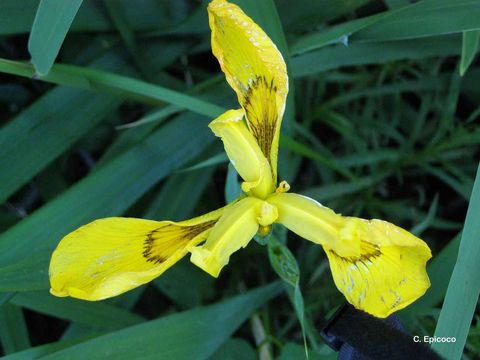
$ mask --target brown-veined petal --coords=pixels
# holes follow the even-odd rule
[[[213,0],[208,7],[210,28],[212,32],[211,36],[212,52],[217,58],[229,84],[236,92],[240,105],[245,109],[248,127],[256,139],[263,153],[270,163],[273,177],[275,184],[277,176],[277,168],[278,146],[281,122],[284,113],[286,98],[288,91],[288,79],[285,62],[281,54],[275,45],[262,29],[236,5],[223,0]]]
[[[222,208],[194,219],[178,222],[148,220],[116,217],[100,219],[83,226],[65,236],[60,242],[52,256],[49,270],[51,293],[59,297],[68,296],[86,300],[100,300],[118,295],[152,280],[160,275],[188,253],[189,249],[205,240],[211,230],[226,208]]]
[[[378,317],[384,317],[407,306],[423,295],[430,285],[426,269],[426,263],[431,257],[430,249],[422,240],[396,225],[380,220],[366,220],[358,218],[341,216],[328,208],[307,197],[291,193],[281,193],[269,197],[266,201],[274,205],[278,211],[278,222],[306,239],[322,245],[327,254],[335,284],[350,303],[356,307]]]

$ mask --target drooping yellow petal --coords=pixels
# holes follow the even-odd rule
[[[423,241],[403,229],[385,221],[377,220],[367,220],[355,218],[345,218],[355,223],[356,235],[360,239],[361,249],[360,257],[341,257],[330,249],[325,249],[329,260],[334,281],[337,287],[352,305],[375,316],[383,318],[388,316],[394,312],[404,308],[422,296],[429,287],[430,283],[426,270],[426,263],[431,257],[430,249]]]
[[[255,139],[243,121],[244,112],[242,108],[238,110],[229,110],[211,122],[209,126],[216,136],[220,137],[223,141],[226,153],[237,171],[244,181],[242,188],[245,192],[250,192],[259,197],[264,198],[273,191],[274,186],[269,163],[260,149]]]
[[[245,109],[248,127],[256,139],[263,153],[270,162],[274,180],[276,183],[279,133],[288,91],[288,79],[285,63],[281,54],[275,45],[262,29],[249,18],[239,7],[224,0],[213,0],[208,7],[210,27],[212,31],[211,40],[213,53],[217,58],[229,84],[237,94],[241,106]]]
[[[307,197],[290,193],[278,193],[265,200],[279,209],[277,221],[304,238],[322,245],[329,259],[333,277],[337,287],[352,305],[377,317],[384,317],[407,306],[424,294],[430,285],[426,269],[426,263],[431,257],[430,249],[423,241],[406,231],[390,223],[379,220],[367,220],[350,217],[344,217],[338,214]]]
[[[246,197],[228,208],[210,233],[207,240],[203,245],[195,247],[191,249],[191,261],[195,264],[214,277],[218,277],[221,270],[229,261],[230,255],[242,248],[246,246],[256,233],[259,227],[259,223],[263,225],[267,225],[272,223],[276,220],[277,214],[276,209],[271,205],[255,197]]]
[[[222,214],[225,208],[218,210],[193,219],[177,223],[169,221],[156,221],[115,217],[97,220],[79,228],[63,238],[52,255],[49,271],[52,294],[58,296],[69,296],[86,300],[100,300],[120,294],[152,280],[160,275],[184,256],[190,248],[205,240],[208,234]]]

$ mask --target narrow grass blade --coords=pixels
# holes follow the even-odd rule
[[[305,314],[304,301],[300,286],[300,270],[294,256],[288,248],[277,240],[273,235],[268,240],[268,253],[271,266],[277,274],[285,283],[288,287],[287,292],[291,300],[301,327],[304,343],[306,357],[308,358],[308,349],[306,341],[306,333]]]
[[[249,343],[243,339],[237,338],[233,338],[226,341],[208,360],[254,360],[258,359],[257,355],[255,351]]]
[[[420,2],[396,9],[384,12],[367,17],[353,20],[330,28],[317,33],[309,34],[298,39],[292,46],[292,53],[297,55],[307,51],[313,50],[334,42],[353,43],[357,41],[388,41],[456,33],[480,28],[480,21],[478,15],[478,10],[480,5],[479,1],[464,0],[453,2],[449,0],[431,0]]]
[[[37,10],[28,43],[28,49],[31,55],[31,59],[37,74],[42,75],[46,75],[52,66],[75,16],[83,0],[56,1],[58,0],[41,0]]]
[[[88,337],[84,338],[80,338],[72,340],[63,341],[59,341],[51,343],[44,345],[37,346],[13,353],[1,358],[4,360],[32,360],[39,359],[44,356],[61,350],[65,348],[73,346],[89,339]]]
[[[463,33],[462,50],[460,66],[460,75],[463,76],[466,72],[469,66],[470,66],[474,59],[478,49],[480,40],[480,30],[474,30],[472,31],[467,31]]]
[[[476,0],[430,0],[426,1],[421,1],[400,9],[392,16],[382,19],[377,23],[369,27],[363,29],[352,36],[352,41],[381,41],[407,39],[464,32],[465,31],[480,29],[480,17],[478,16],[480,8],[480,1]]]
[[[160,86],[128,77],[93,69],[70,65],[56,64],[52,68],[48,75],[36,77],[39,80],[84,89],[92,90],[96,92],[108,92],[152,104],[159,104],[167,103],[175,105],[212,118],[216,117],[226,110],[221,107],[216,105],[182,93]],[[0,72],[4,72],[16,75],[30,78],[35,76],[35,72],[32,65],[22,62],[0,59]]]
[[[470,201],[462,234],[457,261],[451,278],[449,284],[445,299],[435,332],[435,336],[448,337],[455,337],[457,341],[453,343],[437,342],[433,344],[433,349],[448,359],[459,359],[461,357],[480,292],[480,263],[478,260],[480,257],[480,243],[477,238],[480,233],[480,219],[478,215],[480,212],[480,167],[479,165]]]
[[[126,310],[101,302],[89,302],[68,298],[58,298],[53,296],[47,291],[41,291],[37,292],[29,292],[19,293],[12,298],[10,303],[38,312],[77,323],[84,324],[99,328],[110,329],[117,329],[137,324],[144,321],[143,317],[132,313]]]
[[[347,48],[343,45],[336,45],[324,48],[292,58],[292,71],[294,77],[302,77],[325,71],[339,68],[343,66],[348,66],[370,64],[380,64],[395,60],[414,59],[421,59],[439,56],[459,55],[461,51],[460,46],[460,40],[458,36],[444,36],[425,39],[419,39],[365,43],[356,43],[350,44]]]
[[[321,32],[307,35],[298,39],[291,47],[292,55],[298,55],[324,46],[331,43],[340,42],[345,44],[343,45],[348,45],[348,37],[353,33],[376,23],[382,19],[391,15],[389,11],[364,18],[352,20],[352,21],[335,26]]]
[[[25,321],[21,308],[11,304],[7,303],[0,306],[0,342],[5,353],[7,354],[22,350],[31,346]]]
[[[313,160],[317,161],[328,168],[340,174],[349,179],[353,179],[354,177],[348,169],[337,166],[334,161],[331,160],[315,151],[311,149],[307,146],[287,136],[283,135],[280,139],[280,145],[283,147],[288,149],[294,153],[304,156]]]
[[[171,315],[96,338],[57,352],[43,358],[44,360],[63,359],[123,359],[141,358],[146,359],[164,359],[188,360],[192,359],[192,353],[197,360],[206,359],[214,353],[247,318],[256,309],[277,294],[280,288],[278,282],[248,292],[216,304]]]
[[[276,0],[279,14],[284,28],[291,32],[303,32],[319,25],[327,21],[354,12],[354,10],[366,4],[372,0],[350,0],[346,1],[330,0],[318,0],[314,1],[308,0],[299,0],[295,1],[287,0]]]
[[[0,3],[0,35],[10,35],[28,33],[31,29],[40,0],[2,0]],[[160,2],[154,1],[142,1],[141,6],[135,6],[129,7],[129,11],[124,14],[128,23],[134,31],[153,31],[165,27],[167,21],[170,24],[171,20],[167,11],[161,11],[169,6],[169,1],[164,1]],[[115,28],[112,23],[99,8],[95,1],[85,1],[80,8],[70,28],[70,32],[96,32],[111,31]],[[115,0],[113,2],[119,6],[130,3],[128,0],[119,1]],[[203,28],[208,28],[206,20]],[[58,1],[58,3],[68,2],[70,1]],[[193,28],[197,30],[198,26]]]
[[[61,87],[52,90],[14,118],[7,125],[0,129],[0,141],[2,148],[0,155],[0,184],[0,204],[46,166],[96,126],[109,114],[120,105],[122,100],[111,95],[103,94],[95,94],[85,91]],[[35,151],[30,147],[35,143]]]

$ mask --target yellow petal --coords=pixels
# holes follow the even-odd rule
[[[52,255],[49,271],[52,294],[58,296],[69,296],[86,300],[100,300],[118,295],[152,280],[160,275],[185,255],[190,248],[205,240],[208,234],[222,214],[224,208],[196,218],[178,223],[167,221],[160,222],[140,219],[115,217],[97,220],[79,228],[63,238]]]
[[[211,40],[213,53],[217,58],[229,84],[237,94],[239,102],[245,110],[249,129],[255,137],[264,155],[270,162],[274,180],[276,182],[279,133],[288,91],[288,79],[285,63],[281,54],[275,45],[262,29],[249,18],[239,7],[224,0],[213,0],[208,7],[210,27],[212,31]]]
[[[254,138],[243,121],[244,111],[240,109],[238,110],[229,110],[216,119],[212,121],[209,125],[214,134],[222,139],[227,154],[232,163],[239,174],[245,181],[241,188],[246,192],[249,192],[263,199],[272,192],[274,187],[269,163],[260,149]]]
[[[429,279],[426,271],[426,263],[431,257],[430,249],[423,241],[403,229],[385,221],[377,220],[367,220],[355,218],[346,218],[346,222],[355,222],[356,235],[361,245],[361,252],[359,257],[341,257],[332,250],[325,248],[329,260],[334,281],[337,287],[352,305],[375,316],[383,318],[407,306],[423,295],[430,285]]]
[[[431,256],[430,249],[423,241],[406,231],[390,223],[379,220],[367,220],[350,217],[344,217],[338,214],[307,197],[290,193],[280,193],[267,198],[268,203],[274,205],[278,211],[277,221],[304,238],[322,245],[329,259],[333,277],[337,287],[352,305],[377,317],[384,317],[407,306],[424,294],[430,285],[426,269],[426,263]]]
[[[358,255],[359,251],[359,246],[351,243],[346,237],[341,236],[340,230],[344,224],[342,216],[337,214],[329,208],[323,206],[311,198],[293,193],[283,193],[279,192],[267,198],[267,202],[275,206],[278,210],[278,217],[277,222],[282,224],[298,235],[310,241],[323,245],[333,247],[340,254],[348,256]]]
[[[265,224],[272,223],[276,217],[276,210],[272,209],[272,206],[257,198],[251,197],[246,197],[228,208],[210,233],[206,242],[201,246],[194,247],[191,251],[191,261],[198,266],[211,275],[217,277],[224,266],[228,264],[230,255],[242,248],[246,246],[256,233],[259,227],[259,222]]]

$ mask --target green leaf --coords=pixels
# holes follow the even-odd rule
[[[324,22],[339,17],[343,15],[347,15],[371,0],[317,0],[313,1],[309,0],[298,0],[294,1],[288,0],[276,0],[279,14],[284,28],[291,32],[303,32],[313,27],[317,27]]]
[[[317,161],[324,166],[352,180],[354,177],[348,169],[337,166],[334,161],[319,153],[313,150],[307,146],[299,142],[288,136],[282,135],[280,139],[280,145],[283,147],[288,149],[294,153],[298,154],[311,159]]]
[[[141,316],[129,312],[129,311],[101,302],[89,302],[68,298],[59,298],[52,295],[47,291],[41,291],[37,292],[27,292],[19,293],[12,298],[10,302],[16,305],[41,313],[78,323],[88,325],[99,328],[112,329],[116,329],[125,327],[140,323],[144,320]]]
[[[7,303],[0,306],[0,342],[5,353],[7,354],[21,350],[30,347],[30,344],[27,327],[25,321],[21,308],[11,304]]]
[[[292,55],[298,55],[321,47],[333,43],[338,42],[342,43],[346,46],[348,46],[349,36],[353,33],[376,23],[380,20],[391,15],[389,11],[384,13],[376,14],[365,18],[357,19],[332,27],[321,32],[307,35],[298,39],[291,47]]]
[[[47,269],[49,254],[60,239],[75,228],[96,218],[121,214],[156,183],[190,160],[213,140],[204,123],[191,114],[184,114],[160,129],[148,137],[145,141],[106,164],[76,184],[67,191],[4,233],[0,238],[0,263],[9,266],[0,270],[0,291],[9,291],[18,289],[27,290],[43,289],[47,283]]]
[[[227,156],[224,152],[220,152],[204,160],[198,162],[193,165],[178,171],[179,174],[193,171],[215,166],[219,164],[229,163],[228,162],[229,160]]]
[[[292,302],[298,319],[301,326],[305,349],[305,354],[308,359],[308,350],[306,342],[306,334],[305,313],[303,296],[300,287],[300,271],[296,259],[289,249],[278,241],[275,236],[270,236],[268,243],[268,252],[270,263],[277,274],[287,285],[288,283],[287,293]]]
[[[242,339],[237,339],[233,338],[226,341],[208,360],[256,360],[257,356],[256,352],[248,342]]]
[[[0,155],[0,168],[5,169],[0,172],[0,203],[2,203],[12,194],[55,159],[97,125],[121,103],[121,99],[105,94],[98,95],[90,92],[73,89],[59,87],[50,91],[0,129],[0,141],[2,148]],[[35,151],[30,147],[35,143]]]
[[[215,279],[210,276],[191,263],[188,257],[179,262],[160,277],[154,280],[154,285],[173,302],[181,308],[186,309],[192,308],[200,305],[214,294],[214,283]]]
[[[281,355],[276,359],[279,360],[305,359],[305,352],[304,347],[292,342],[290,342],[285,344],[282,348]],[[337,360],[339,354],[328,348],[327,348],[320,354],[313,352],[309,352],[309,360]]]
[[[65,341],[59,341],[51,343],[45,345],[37,346],[13,353],[2,358],[2,360],[31,360],[38,359],[49,354],[56,352],[65,348],[70,347],[84,341],[88,339],[89,338],[83,338]]]
[[[157,122],[156,126],[163,120],[174,114],[176,114],[182,110],[176,106],[171,105],[169,106],[163,107],[152,112],[133,122],[122,125],[117,126],[116,129],[119,130],[127,129],[147,124],[154,122]]]
[[[47,260],[52,253],[44,251],[42,252],[36,252],[36,256],[27,256],[23,258],[19,258],[16,262],[10,265],[0,267],[0,291],[6,291],[3,289],[16,289],[13,291],[29,291],[49,288],[48,277],[48,269]],[[34,269],[33,272],[29,273],[30,269]],[[0,256],[0,262],[4,259]]]
[[[448,34],[461,32],[480,28],[480,20],[478,16],[479,1],[463,0],[453,2],[449,0],[428,0],[409,5],[401,8],[350,21],[313,34],[309,34],[297,40],[292,47],[292,54],[299,54],[322,47],[333,42],[341,42],[347,44],[362,41],[388,41]]]
[[[9,301],[15,294],[16,293],[0,293],[0,306],[1,306],[5,303]]]
[[[433,349],[448,359],[457,359],[461,358],[472,320],[478,300],[480,292],[480,263],[478,260],[480,257],[480,243],[477,236],[480,232],[480,219],[478,215],[480,212],[480,167],[479,165],[468,209],[460,243],[457,261],[453,271],[435,332],[435,336],[444,337],[456,337],[455,343],[434,342]]]
[[[141,6],[131,6],[131,0],[110,0],[119,7],[128,8],[124,15],[127,23],[133,31],[153,31],[161,29],[167,26],[170,28],[178,28],[178,23],[182,20],[171,16],[170,10],[171,6],[174,1],[168,1],[142,0]],[[0,3],[0,35],[9,35],[25,33],[30,31],[40,0],[2,0]],[[110,31],[114,30],[114,26],[95,1],[85,1],[80,8],[70,28],[70,32],[95,32]],[[208,28],[206,17],[206,12],[202,9],[203,16],[202,21],[203,28],[199,29],[198,22],[189,27],[190,33],[206,32]]]
[[[37,10],[28,42],[28,48],[37,74],[42,75],[46,75],[52,66],[75,16],[83,0],[56,1],[58,0],[41,0]]]
[[[278,282],[245,293],[216,304],[167,316],[90,340],[44,357],[45,360],[62,359],[122,359],[140,358],[145,359],[157,359],[161,358],[181,360],[192,360],[192,353],[199,360],[206,359],[214,353],[247,318],[257,308],[266,302],[278,293],[280,288]]]
[[[257,358],[256,352],[248,342],[242,339],[238,338],[233,338],[226,341],[208,360],[256,360]]]
[[[292,58],[292,71],[294,77],[302,77],[346,66],[370,64],[380,64],[394,60],[415,59],[421,59],[439,56],[447,56],[460,54],[460,39],[456,36],[444,36],[440,37],[433,37],[426,39],[419,39],[365,43],[352,43],[347,47],[341,44],[327,47]]]
[[[268,253],[270,262],[272,266],[275,271],[283,281],[294,287],[298,284],[300,277],[300,271],[296,260],[294,256],[291,252],[286,246],[282,244],[273,236],[271,236],[268,242]]]
[[[381,41],[407,39],[449,34],[478,29],[480,29],[480,18],[478,15],[480,1],[476,0],[430,0],[426,1],[421,1],[395,11],[395,15],[382,19],[375,24],[359,31],[352,36],[352,41]]]
[[[221,107],[200,99],[160,86],[128,77],[94,69],[70,65],[56,64],[52,68],[48,75],[35,77],[40,80],[83,89],[113,93],[140,101],[153,104],[166,103],[172,104],[212,118],[216,117],[226,110]],[[8,60],[4,59],[0,59],[0,72],[4,72],[30,78],[34,76],[35,72],[32,66],[26,63]]]
[[[480,31],[476,30],[471,31],[467,31],[463,33],[462,50],[460,66],[460,75],[464,76],[469,66],[470,66],[474,59],[478,49],[480,40]]]
[[[364,189],[368,188],[379,182],[386,177],[380,174],[374,177],[366,176],[354,181],[335,181],[334,183],[308,188],[301,192],[303,194],[307,196],[322,202],[331,200],[343,197],[348,195],[357,193]]]

